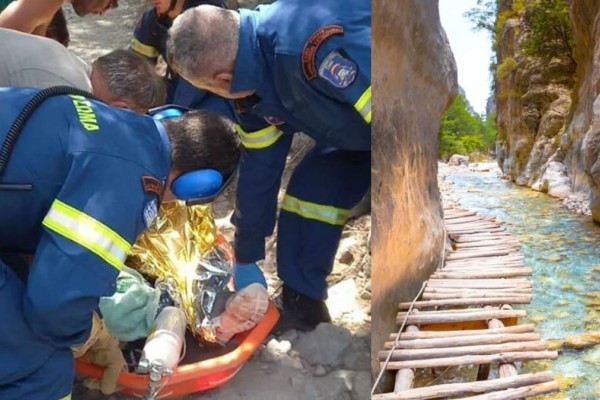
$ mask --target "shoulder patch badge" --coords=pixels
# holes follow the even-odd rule
[[[146,176],[142,176],[142,184],[143,190],[147,193],[153,193],[159,196],[159,199],[163,194],[163,185],[161,181],[156,178],[152,176],[144,175]]]
[[[153,199],[153,200],[146,204],[146,205],[143,211],[143,218],[145,225],[147,229],[150,228],[150,227],[157,217],[158,213],[157,199]]]
[[[343,35],[344,29],[341,25],[329,25],[321,28],[311,35],[308,41],[303,48],[302,57],[302,66],[305,77],[309,80],[315,79],[317,76],[317,70],[315,64],[315,57],[318,50],[322,43],[328,38],[334,35]]]
[[[345,88],[352,84],[356,78],[358,68],[356,63],[350,59],[343,56],[339,51],[330,52],[321,63],[318,70],[319,76],[326,80],[334,86],[338,88]]]

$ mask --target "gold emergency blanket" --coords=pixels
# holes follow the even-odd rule
[[[179,200],[162,204],[155,222],[146,232],[140,235],[130,251],[126,265],[149,277],[156,279],[155,286],[168,292],[185,313],[190,330],[196,335],[209,342],[217,342],[210,316],[215,299],[219,291],[223,291],[229,280],[233,262],[233,252],[223,237],[218,235],[211,206],[207,205],[188,206]]]

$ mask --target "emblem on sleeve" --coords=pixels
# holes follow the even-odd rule
[[[147,229],[150,228],[150,227],[157,217],[158,213],[158,208],[157,201],[158,200],[154,199],[153,200],[146,204],[146,205],[143,211],[143,218],[145,225]]]
[[[315,64],[315,58],[318,50],[322,43],[328,38],[334,35],[343,35],[344,29],[341,25],[329,25],[321,28],[311,35],[308,41],[303,48],[302,57],[302,66],[305,77],[309,80],[315,79],[317,76],[317,70]]]
[[[338,51],[333,51],[327,55],[320,65],[318,70],[319,76],[338,88],[345,88],[352,84],[355,81],[357,73],[357,64],[350,59],[345,57]]]
[[[153,193],[161,197],[163,193],[163,185],[161,181],[156,178],[152,176],[145,175],[141,177],[142,181],[143,190],[147,193]]]

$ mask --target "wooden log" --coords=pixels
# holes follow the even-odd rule
[[[484,240],[497,240],[515,237],[507,232],[503,233],[487,234],[458,235],[453,235],[453,240],[457,243],[465,243],[478,242]]]
[[[489,393],[481,395],[461,398],[464,400],[516,400],[556,392],[560,390],[558,383],[553,381],[530,386],[512,389],[508,389],[498,392]]]
[[[463,289],[458,287],[439,288],[428,288],[423,294],[455,294],[459,296],[463,294],[467,297],[484,297],[496,297],[495,294],[499,297],[514,295],[528,295],[532,293],[532,288],[519,287],[489,288],[471,288]]]
[[[423,308],[444,306],[457,305],[492,305],[515,304],[529,304],[532,300],[532,296],[515,296],[510,298],[506,297],[492,297],[486,298],[482,297],[466,298],[465,297],[459,298],[440,299],[415,302],[415,307]],[[410,307],[410,303],[400,303],[400,309],[407,309]]]
[[[531,293],[531,288],[517,288],[513,287],[495,288],[496,289],[488,288],[483,288],[479,289],[475,288],[449,287],[427,287],[424,293],[465,293],[470,294],[479,292],[490,293],[506,294],[521,293]]]
[[[553,377],[551,372],[542,372],[538,373],[526,374],[513,377],[496,379],[482,382],[452,383],[413,389],[397,393],[376,394],[370,399],[375,400],[427,400],[469,395],[476,393],[487,393],[494,391],[528,386],[553,381]]]
[[[414,369],[400,369],[397,373],[395,381],[394,391],[399,392],[413,388],[414,373]],[[419,331],[418,327],[414,325],[409,325],[406,329],[406,333],[413,333]]]
[[[504,271],[483,271],[475,273],[453,272],[436,271],[432,276],[435,278],[458,279],[468,279],[491,278],[504,278],[524,276],[532,276],[532,271],[527,268],[515,268],[515,269]]]
[[[456,219],[461,218],[475,216],[477,215],[477,213],[472,211],[467,211],[465,212],[449,213],[445,213],[444,218],[446,220]]]
[[[522,265],[496,265],[498,266],[490,265],[485,265],[477,267],[455,267],[455,266],[442,269],[439,270],[439,272],[451,272],[468,273],[491,272],[495,272],[501,270],[509,270],[531,269],[525,266],[521,264]]]
[[[486,229],[496,229],[500,227],[495,224],[483,221],[475,221],[477,222],[457,223],[456,224],[450,223],[446,223],[445,226],[447,231],[450,232],[460,230]]]
[[[436,358],[443,358],[467,356],[486,355],[502,353],[542,351],[548,348],[547,342],[543,341],[529,341],[527,342],[512,342],[495,344],[475,345],[470,346],[426,348],[424,349],[402,349],[391,351],[391,361],[397,361],[422,360]],[[390,350],[378,351],[378,357],[380,361],[384,361],[390,352]]]
[[[453,230],[451,229],[447,230],[448,234],[451,235],[458,235],[479,234],[485,233],[489,234],[506,232],[504,228],[480,228],[478,229]]]
[[[524,261],[508,261],[510,262],[496,263],[475,263],[449,264],[441,269],[445,271],[451,269],[465,269],[484,268],[488,269],[499,268],[527,268],[523,262]]]
[[[461,266],[497,266],[506,265],[523,264],[525,260],[521,257],[514,257],[510,257],[502,258],[479,258],[456,260],[448,260],[444,267]]]
[[[466,259],[454,260],[446,260],[448,265],[468,265],[491,264],[498,264],[518,262],[523,262],[525,258],[521,255],[511,254],[506,256],[498,257],[474,257]]]
[[[502,250],[507,248],[512,249],[516,247],[505,242],[499,241],[494,243],[487,242],[487,245],[479,246],[473,246],[473,244],[480,244],[483,242],[476,242],[468,243],[472,246],[461,246],[459,243],[459,246],[454,245],[454,252],[472,252],[488,250],[494,250],[498,249]]]
[[[415,311],[416,311],[421,315],[447,314],[468,313],[476,313],[488,311],[500,311],[502,310],[498,307],[484,306],[486,307],[474,308],[451,309],[443,310],[432,310],[426,311],[414,310],[411,313],[411,315],[416,315]],[[404,315],[408,312],[399,312],[398,314]]]
[[[484,226],[497,227],[498,225],[497,223],[480,218],[474,219],[469,220],[469,218],[463,218],[461,219],[456,219],[444,221],[446,226],[463,226],[467,227],[472,226]]]
[[[466,272],[464,273],[477,272],[494,271],[503,270],[526,269],[531,269],[523,264],[505,264],[503,265],[491,265],[469,266],[449,266],[445,268],[441,269],[435,272]]]
[[[456,251],[480,249],[481,248],[498,247],[502,247],[512,249],[516,251],[520,249],[521,245],[515,241],[510,241],[499,240],[495,241],[481,241],[462,243],[455,243],[453,247]]]
[[[484,251],[457,252],[449,254],[446,260],[449,261],[468,259],[476,258],[489,257],[502,256],[509,255],[509,251],[493,251],[495,250],[489,251],[486,250]]]
[[[479,305],[483,306],[488,305],[523,304],[529,304],[532,300],[532,294],[517,294],[501,296],[499,295],[491,297],[487,297],[483,295],[464,295],[458,296],[446,293],[438,293],[436,294],[429,294],[424,297],[422,301],[444,301],[448,300],[456,302],[456,306],[465,305],[463,306],[474,305]],[[473,300],[481,300],[484,304],[477,302]],[[491,303],[490,302],[491,299],[495,299]]]
[[[455,218],[445,219],[445,224],[456,224],[474,222],[481,221],[481,218],[477,216],[460,216]]]
[[[478,345],[506,343],[524,341],[522,342],[535,341],[540,341],[540,336],[536,333],[497,333],[493,334],[485,334],[462,336],[446,337],[442,337],[427,339],[415,339],[407,340],[402,336],[396,344],[396,349],[414,349],[444,347],[454,347]],[[395,341],[384,342],[384,350],[391,350]]]
[[[404,341],[408,340],[425,339],[472,336],[494,334],[514,334],[534,332],[535,326],[534,324],[525,324],[521,325],[517,325],[508,327],[474,330],[460,331],[430,331],[408,332],[402,332],[400,339]],[[396,333],[394,333],[389,335],[389,340],[393,341],[396,337]]]
[[[511,238],[499,238],[497,239],[483,240],[468,242],[462,242],[454,243],[454,247],[462,249],[483,247],[503,245],[513,247],[513,246],[517,247],[521,247],[520,243],[517,239]]]
[[[505,261],[516,261],[523,260],[524,256],[520,252],[515,252],[499,256],[494,256],[472,257],[477,258],[487,259],[487,261],[496,261],[500,262]],[[455,254],[470,253],[475,253],[476,251],[468,251],[459,250],[449,254],[451,255]],[[478,252],[482,252],[485,250],[476,250]],[[466,262],[475,262],[473,261],[463,261]],[[455,262],[457,261],[452,261]]]
[[[485,288],[481,289],[471,288],[464,290],[457,288],[440,289],[436,288],[437,289],[430,289],[423,294],[422,300],[427,300],[442,299],[441,297],[437,297],[434,295],[445,295],[443,296],[453,295],[457,298],[474,298],[478,297],[485,298],[497,297],[526,296],[531,295],[532,291],[532,288],[497,288],[493,289],[489,288]]]
[[[518,264],[523,265],[525,260],[519,257],[500,258],[474,257],[474,258],[463,259],[457,260],[448,260],[443,268],[454,267],[454,266],[465,267],[496,267],[506,265],[516,265]]]
[[[454,248],[454,251],[449,255],[458,254],[463,254],[479,252],[497,251],[501,251],[507,254],[518,254],[518,249],[517,247],[500,244],[492,245],[476,247],[470,247],[466,248],[462,247],[458,247]]]
[[[500,363],[498,367],[499,375],[502,378],[517,375],[518,373],[516,366],[512,363]],[[499,329],[504,328],[503,322],[497,319],[492,319],[487,322],[488,328],[493,329]],[[508,305],[506,305],[501,308],[507,310],[513,309]],[[486,309],[490,309],[492,308],[484,307]]]
[[[451,322],[474,321],[486,321],[490,319],[518,318],[526,316],[526,310],[512,310],[482,311],[478,310],[477,312],[462,312],[438,314],[426,311],[422,312],[417,315],[408,315],[407,320],[407,324],[449,323]],[[398,313],[396,321],[400,324],[404,319],[406,313]]]
[[[483,288],[492,287],[532,287],[532,282],[526,279],[478,279],[457,280],[435,279],[430,279],[428,282],[427,288],[432,287],[466,287],[464,288],[473,287],[479,287]]]
[[[511,363],[521,361],[539,360],[548,359],[553,360],[558,357],[557,351],[537,351],[533,352],[516,352],[496,354],[486,355],[440,358],[421,360],[399,361],[390,362],[386,365],[388,370],[396,370],[404,368],[431,368],[468,365],[473,365],[498,362],[501,363]],[[384,368],[384,363],[381,363],[381,368]]]

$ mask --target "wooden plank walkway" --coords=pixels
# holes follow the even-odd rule
[[[452,251],[447,255],[444,267],[432,274],[421,296],[410,311],[412,302],[400,303],[396,322],[401,326],[405,321],[405,328],[397,342],[397,333],[393,333],[378,354],[382,367],[396,374],[394,393],[375,394],[372,399],[379,400],[469,399],[474,400],[502,400],[521,399],[558,391],[559,387],[550,372],[519,375],[514,362],[533,360],[557,359],[559,353],[548,350],[548,344],[535,333],[533,324],[519,325],[517,319],[526,315],[526,310],[514,310],[510,305],[530,303],[532,296],[531,269],[525,266],[518,239],[497,223],[479,216],[475,212],[454,208],[444,208],[446,231],[452,243]],[[413,388],[414,369],[459,366],[478,365],[477,381],[473,382],[434,385],[421,388]],[[488,379],[491,364],[498,365],[498,379]]]

